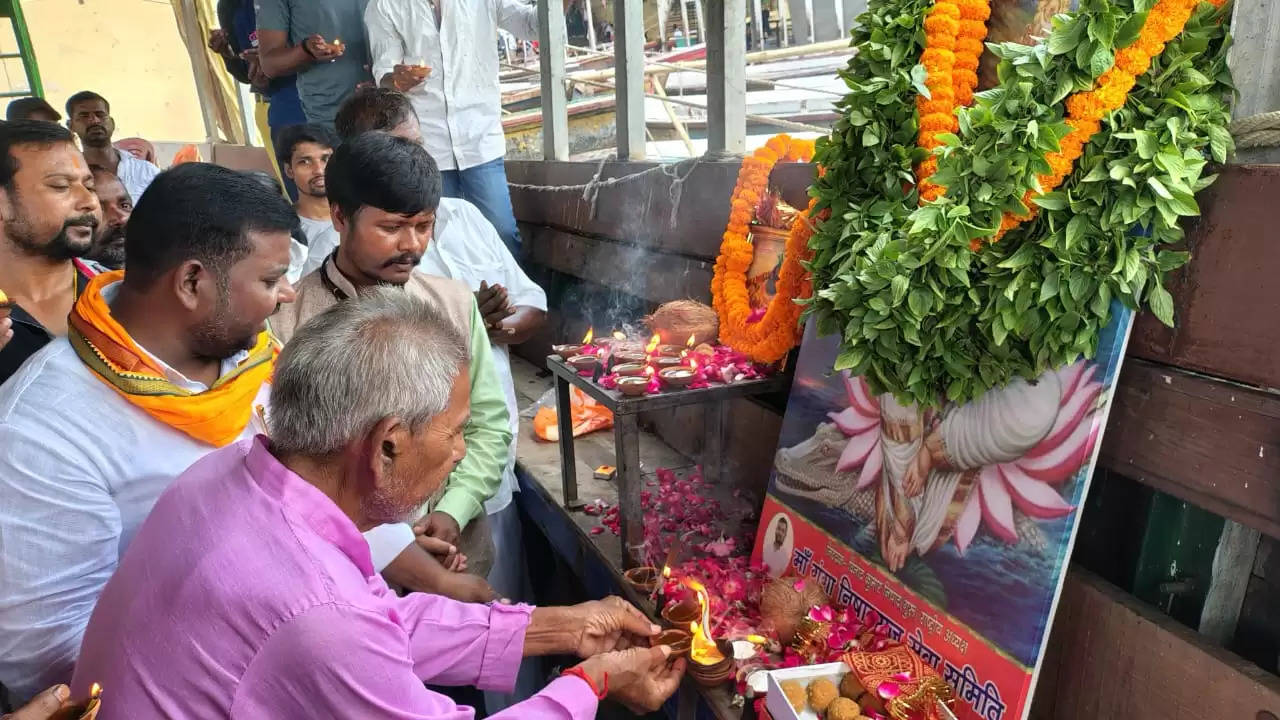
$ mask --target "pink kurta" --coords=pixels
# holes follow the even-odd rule
[[[104,686],[102,720],[122,718],[420,718],[470,720],[474,712],[424,688],[423,682],[510,691],[516,675],[531,607],[467,604],[424,593],[397,598],[372,569],[368,545],[354,524],[328,497],[277,462],[261,436],[213,452],[192,466],[161,495],[102,594],[86,632],[72,687],[74,697],[84,697],[93,681]],[[587,684],[576,677],[557,678],[536,696],[492,718],[592,718],[598,702]]]

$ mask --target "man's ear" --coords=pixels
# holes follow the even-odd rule
[[[0,185],[0,221],[6,221],[10,220],[13,214],[11,201],[9,191]]]
[[[393,482],[392,470],[395,464],[408,448],[410,437],[409,427],[400,417],[390,416],[377,421],[367,433],[364,444],[366,461],[366,470],[369,474],[374,489],[380,489]]]
[[[330,202],[331,221],[335,231],[341,236],[346,232],[348,227],[352,224],[354,218],[345,214],[340,206],[336,203]]]
[[[211,298],[216,300],[217,294],[217,280],[210,269],[197,259],[189,259],[181,264],[173,273],[173,290],[180,304],[189,311],[195,311],[200,305],[202,298]]]

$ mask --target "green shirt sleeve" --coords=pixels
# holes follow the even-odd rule
[[[459,527],[465,529],[469,522],[484,511],[483,503],[494,495],[500,486],[510,450],[512,437],[504,394],[495,370],[490,343],[481,315],[473,299],[470,329],[470,387],[470,420],[464,430],[467,453],[463,461],[448,478],[444,494],[434,509],[448,514],[458,522]]]

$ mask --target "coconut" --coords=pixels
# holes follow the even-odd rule
[[[763,589],[760,604],[762,618],[768,621],[784,644],[790,643],[795,636],[797,627],[812,607],[824,605],[828,602],[827,596],[816,584],[807,580],[800,580],[791,577],[771,580]]]
[[[705,343],[714,344],[718,338],[719,320],[715,310],[708,306],[693,300],[679,300],[663,304],[651,315],[647,316],[644,321],[652,333],[659,335],[663,344],[686,346],[691,335],[694,345]]]

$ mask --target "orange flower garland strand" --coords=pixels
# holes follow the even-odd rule
[[[925,84],[931,97],[918,96],[916,101],[919,121],[918,145],[931,152],[942,144],[937,138],[939,134],[957,132],[956,107],[971,105],[978,78],[976,73],[987,30],[986,21],[990,14],[990,6],[983,0],[937,0],[925,19],[926,44],[920,61],[926,70]],[[916,167],[920,202],[924,203],[941,197],[946,189],[928,180],[937,171],[937,158],[931,155]]]
[[[777,162],[810,162],[815,147],[812,141],[793,139],[784,134],[774,137],[744,160],[731,199],[730,217],[724,233],[711,285],[714,306],[720,318],[720,341],[759,362],[770,363],[778,361],[798,343],[800,338],[799,317],[803,309],[794,300],[808,298],[812,292],[810,278],[801,263],[810,257],[808,243],[812,230],[807,212],[799,213],[790,228],[777,284],[777,291],[763,317],[756,323],[747,322],[752,310],[746,285],[748,270],[754,255],[754,249],[749,237],[749,227],[761,198],[767,190],[771,170]]]
[[[1037,177],[1041,195],[1056,189],[1073,171],[1074,164],[1093,135],[1099,131],[1103,117],[1123,105],[1137,78],[1148,70],[1152,59],[1160,54],[1167,43],[1181,33],[1200,0],[1159,0],[1151,9],[1136,42],[1117,52],[1114,65],[1096,80],[1094,90],[1075,93],[1066,100],[1067,115],[1066,122],[1072,129],[1060,142],[1060,151],[1047,154],[1046,159],[1052,172]],[[997,242],[1005,233],[1037,215],[1037,209],[1032,200],[1036,193],[1029,191],[1022,197],[1030,212],[1022,217],[1006,212],[1002,218],[1000,228],[989,242]],[[970,246],[975,251],[981,247],[982,240],[974,240]],[[1216,7],[1221,7],[1227,0],[1208,0]]]

